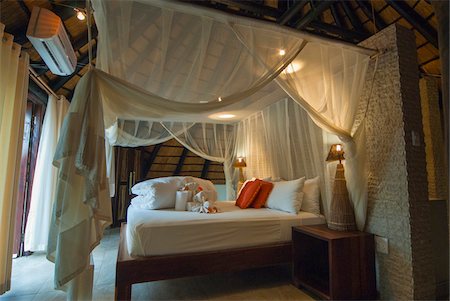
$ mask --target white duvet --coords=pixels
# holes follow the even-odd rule
[[[137,208],[132,205],[128,208],[127,227],[126,237],[128,250],[132,256],[146,256],[208,251],[254,246],[291,240],[291,227],[298,225],[323,224],[325,220],[323,216],[301,211],[299,215],[266,208],[260,209],[241,209],[234,205],[235,201],[221,201],[215,203],[221,212],[216,214],[203,214],[194,212],[167,210],[146,210]]]

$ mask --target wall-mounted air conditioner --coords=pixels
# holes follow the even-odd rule
[[[76,68],[77,58],[74,51],[61,20],[56,14],[44,8],[34,7],[31,16],[27,31],[27,36],[52,73],[64,76],[72,74]]]

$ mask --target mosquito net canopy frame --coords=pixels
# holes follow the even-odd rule
[[[363,137],[365,126],[359,126],[357,131],[352,131],[359,100],[370,56],[374,51],[343,43],[331,41],[268,23],[230,15],[177,2],[153,0],[129,1],[107,1],[93,0],[94,15],[99,32],[99,44],[97,50],[97,69],[91,69],[78,82],[68,113],[64,121],[53,163],[58,169],[58,183],[48,247],[48,258],[55,263],[55,286],[60,289],[83,283],[79,278],[90,264],[90,253],[99,242],[105,229],[112,221],[108,174],[112,167],[106,163],[111,159],[110,145],[137,146],[159,143],[174,137],[193,152],[209,160],[223,162],[228,189],[228,196],[232,196],[233,160],[237,155],[254,156],[268,147],[266,166],[248,166],[255,175],[264,173],[292,178],[304,175],[311,176],[324,174],[323,142],[322,135],[323,130],[336,135],[345,143],[348,187],[354,204],[359,228],[364,227],[367,194],[364,154],[355,137]],[[280,159],[288,162],[286,166],[279,164]]]

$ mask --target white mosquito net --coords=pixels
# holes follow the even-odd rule
[[[89,254],[102,237],[103,230],[111,221],[108,175],[113,173],[111,145],[138,146],[160,143],[174,137],[193,152],[207,159],[224,163],[228,197],[233,197],[233,161],[236,156],[247,157],[247,176],[282,176],[288,179],[304,176],[310,177],[321,176],[322,197],[326,214],[329,185],[325,164],[325,153],[330,145],[324,144],[325,131],[339,136],[345,144],[348,187],[355,209],[358,227],[364,228],[366,205],[364,157],[353,137],[363,137],[363,125],[352,132],[353,125],[370,55],[373,51],[316,37],[272,24],[234,16],[177,2],[152,0],[128,1],[107,1],[93,0],[94,15],[99,32],[99,43],[97,51],[97,69],[89,70],[78,83],[61,134],[53,163],[59,168],[58,188],[48,249],[48,257],[56,263],[55,284],[61,289],[89,266]]]

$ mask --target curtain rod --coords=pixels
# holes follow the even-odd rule
[[[31,79],[39,86],[49,95],[53,95],[54,96],[58,99],[60,99],[60,97],[49,87],[47,83],[46,83],[41,79],[39,77],[34,69],[30,66],[29,67],[29,71]]]

